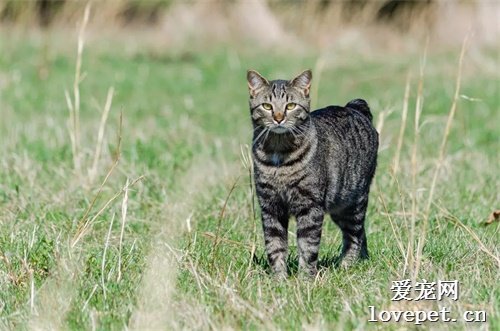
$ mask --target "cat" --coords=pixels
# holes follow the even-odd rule
[[[367,241],[364,222],[367,208],[370,185],[376,169],[378,145],[378,134],[372,123],[372,115],[367,102],[361,99],[352,100],[344,106],[331,106],[310,112],[310,93],[312,72],[308,69],[291,80],[268,80],[254,70],[247,70],[250,112],[254,130],[252,148],[255,187],[261,210],[266,252],[272,271],[280,278],[287,277],[288,233],[289,216],[295,216],[297,223],[297,241],[300,272],[312,276],[317,274],[318,254],[324,217],[327,212],[343,232],[343,247],[340,257],[340,266],[348,267],[360,258],[368,258]]]

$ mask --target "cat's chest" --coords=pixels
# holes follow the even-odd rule
[[[281,165],[283,163],[284,159],[284,158],[283,154],[277,153],[272,153],[269,158],[272,165],[277,166],[277,167]]]
[[[271,167],[267,167],[264,169],[260,169],[258,178],[258,182],[265,183],[267,187],[271,187],[273,191],[278,192],[287,192],[294,188],[303,181],[310,177],[310,174],[307,168],[300,169],[296,167],[281,166],[279,165],[283,163],[283,159],[278,155],[272,156],[271,160],[277,163]]]
[[[267,171],[276,172],[284,172],[288,171],[282,167],[287,167],[293,155],[289,153],[271,152],[273,153],[262,153],[259,157],[261,161],[263,161],[265,167],[271,167]]]
[[[265,183],[266,187],[272,187],[274,192],[281,191],[288,191],[298,185],[301,181],[311,176],[312,168],[308,162],[310,156],[307,148],[305,147],[289,152],[271,151],[267,152],[260,150],[254,151],[254,164],[256,173],[258,178],[257,182]]]
[[[301,204],[304,194],[310,194],[310,192],[320,192],[320,185],[316,185],[316,176],[306,169],[297,170],[290,172],[291,169],[286,167],[274,167],[273,169],[260,174],[256,179],[257,193],[261,192],[260,198],[263,199],[269,203],[283,204],[293,209],[296,206]]]

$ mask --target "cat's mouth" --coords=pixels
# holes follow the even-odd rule
[[[288,131],[288,128],[285,127],[281,125],[277,125],[273,126],[270,130],[274,133],[276,133],[280,134],[284,133]]]

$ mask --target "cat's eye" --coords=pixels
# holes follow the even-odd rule
[[[263,103],[262,106],[265,110],[272,110],[272,105],[268,103]]]
[[[286,106],[286,110],[291,110],[295,108],[296,106],[296,104],[294,103],[288,103]]]

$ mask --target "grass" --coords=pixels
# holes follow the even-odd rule
[[[0,329],[58,328],[63,329],[143,329],[157,327],[197,329],[326,329],[387,329],[412,328],[412,323],[370,323],[368,305],[380,310],[431,310],[446,305],[457,319],[465,310],[486,310],[487,323],[465,324],[462,320],[449,326],[458,329],[496,329],[500,325],[498,275],[498,223],[483,227],[480,223],[498,206],[498,104],[498,75],[488,65],[498,60],[496,49],[472,49],[464,58],[462,86],[431,205],[426,232],[422,232],[429,191],[454,93],[460,49],[430,51],[423,71],[422,110],[414,178],[411,161],[414,136],[414,119],[421,51],[400,54],[314,53],[267,53],[240,47],[222,46],[203,51],[168,51],[135,41],[129,44],[88,42],[84,49],[80,87],[81,173],[75,170],[68,126],[69,117],[64,91],[73,89],[77,42],[65,44],[46,36],[2,32],[0,47]],[[377,174],[372,189],[367,221],[370,259],[346,271],[332,268],[332,260],[339,254],[341,235],[332,222],[326,219],[320,254],[322,271],[315,281],[296,278],[297,259],[293,222],[291,230],[290,279],[277,283],[267,271],[259,216],[241,150],[251,142],[251,126],[248,114],[245,70],[252,67],[271,77],[289,77],[308,67],[323,67],[317,92],[316,105],[343,104],[356,97],[366,98],[374,109],[375,123],[384,115]],[[391,281],[414,277],[418,280],[460,280],[459,301],[392,302]],[[93,163],[101,116],[110,86],[115,90],[103,140],[103,149],[94,180],[87,174]],[[408,71],[410,75],[408,113],[397,177],[391,171],[397,146]],[[71,243],[87,210],[92,222],[86,235],[72,248]],[[100,187],[119,149],[122,155],[108,180]],[[126,201],[122,190],[126,181],[145,176],[129,188]],[[426,238],[421,256],[416,256],[418,239]],[[411,217],[415,217],[415,238],[410,234]],[[419,262],[418,277],[411,261],[411,255]],[[118,197],[96,215],[116,193]],[[426,328],[445,326],[426,323]],[[317,66],[319,55],[325,64]]]

